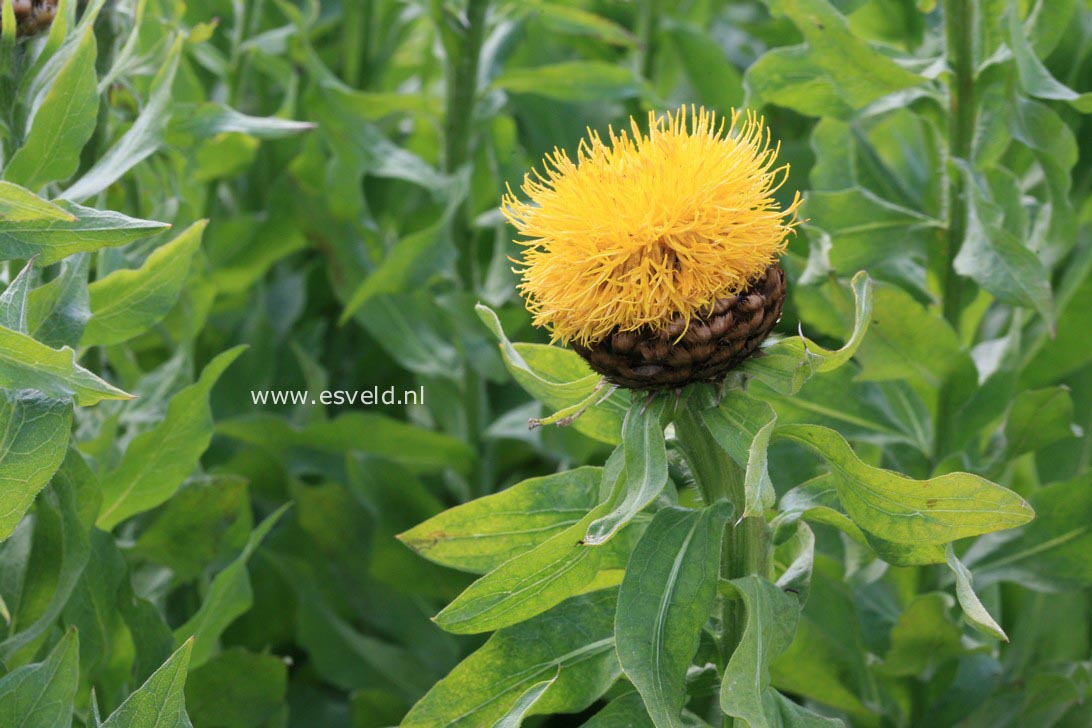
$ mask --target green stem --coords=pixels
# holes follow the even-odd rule
[[[343,55],[343,78],[350,87],[359,88],[362,80],[367,72],[372,30],[373,0],[359,0],[345,5],[344,21],[345,25],[344,42],[342,47]]]
[[[947,60],[953,76],[949,86],[948,159],[970,160],[976,119],[975,79],[973,55],[974,19],[972,0],[945,0],[943,10]],[[955,271],[954,262],[966,233],[966,181],[949,166],[947,182],[947,222],[940,273],[942,280],[941,290],[943,315],[959,336],[963,304],[962,277]],[[941,389],[938,402],[934,448],[934,465],[943,457],[945,445],[949,440],[953,416],[952,408],[954,399],[948,382]]]
[[[693,475],[706,503],[727,499],[736,507],[731,522],[726,525],[722,547],[720,575],[722,579],[730,580],[753,574],[768,578],[769,566],[769,534],[764,515],[737,520],[745,508],[744,469],[727,454],[701,420],[700,415],[689,407],[684,407],[676,417],[675,423],[677,443],[689,464]],[[741,600],[721,597],[719,607],[722,629],[719,643],[722,665],[726,666],[740,640],[745,623],[745,614]]]
[[[949,115],[948,128],[949,158],[967,160],[971,157],[976,114],[974,86],[973,48],[974,18],[971,0],[944,0],[944,21],[947,59],[953,75],[949,88]],[[954,261],[964,237],[966,228],[965,183],[961,176],[953,179],[950,168],[947,186],[948,202],[947,234],[945,238],[943,281],[943,314],[958,334],[960,314],[962,309],[962,279],[954,268]]]
[[[654,68],[656,48],[656,40],[658,29],[660,4],[659,0],[645,0],[640,6],[636,29],[639,40],[636,69],[642,78],[647,79],[651,78]]]
[[[441,29],[441,34],[447,34],[448,68],[446,79],[447,105],[445,123],[444,170],[447,174],[455,174],[470,158],[477,92],[477,80],[481,49],[484,38],[486,16],[489,4],[488,0],[468,0],[465,19],[453,22],[457,24],[456,28],[446,27]],[[476,289],[477,265],[473,231],[468,220],[467,204],[463,204],[455,212],[451,225],[451,232],[457,246],[460,277],[465,287],[471,290]]]

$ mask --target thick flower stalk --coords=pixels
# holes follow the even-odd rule
[[[595,368],[619,385],[640,389],[675,387],[694,381],[714,381],[752,354],[779,316],[784,292],[782,274],[776,263],[796,222],[799,195],[784,210],[773,195],[787,180],[789,166],[776,164],[778,149],[760,117],[733,111],[730,120],[705,110],[684,107],[667,116],[650,115],[647,135],[631,119],[631,132],[609,132],[609,144],[593,131],[580,145],[575,162],[561,149],[545,159],[545,172],[526,176],[522,188],[529,201],[519,201],[510,190],[504,200],[503,211],[524,238],[521,291],[537,325],[548,327],[555,341],[570,343]]]

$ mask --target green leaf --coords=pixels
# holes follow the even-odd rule
[[[316,123],[271,117],[259,117],[247,115],[223,104],[211,103],[204,103],[195,107],[185,104],[176,104],[176,112],[170,120],[171,131],[192,135],[198,139],[204,139],[227,133],[245,134],[260,139],[279,139],[309,131],[317,127]],[[399,98],[406,98],[406,95],[398,94]]]
[[[807,43],[806,58],[798,58],[797,73],[808,73],[810,68],[821,71],[840,99],[853,109],[858,109],[888,94],[922,84],[923,78],[905,69],[870,46],[852,32],[845,17],[826,0],[763,0],[773,14],[786,16],[797,26]]]
[[[637,45],[637,38],[624,27],[602,16],[582,9],[539,0],[534,0],[525,5],[525,11],[534,20],[555,32],[591,37],[598,41],[618,46],[631,47]]]
[[[607,549],[588,546],[583,540],[590,523],[607,509],[608,503],[589,512],[583,519],[534,548],[506,562],[475,582],[433,619],[444,630],[458,634],[470,634],[494,630],[521,622],[541,613],[577,593],[595,578]]]
[[[80,342],[84,346],[109,345],[121,343],[146,331],[162,319],[176,302],[188,275],[192,258],[199,247],[207,221],[203,220],[193,224],[171,241],[155,249],[140,268],[117,270],[91,284],[89,288],[91,315]]]
[[[580,712],[596,700],[617,677],[619,672],[612,634],[616,600],[615,590],[601,590],[572,599],[527,622],[501,630],[439,682],[417,703],[400,724],[405,728],[430,728],[441,725],[471,727],[491,725],[507,713],[530,687],[556,676],[554,683],[531,707],[530,713]]]
[[[830,261],[836,271],[844,273],[878,265],[896,258],[905,258],[924,249],[929,229],[942,227],[941,222],[917,211],[892,203],[861,187],[853,187],[836,191],[815,191],[808,193],[804,212],[809,218],[810,224],[828,233],[836,243],[831,250]]]
[[[529,68],[511,68],[500,74],[492,83],[495,88],[518,94],[532,94],[559,101],[576,102],[593,102],[616,101],[636,97],[642,93],[641,85],[630,70],[618,64],[598,61],[569,61]]]
[[[982,539],[964,556],[964,562],[974,569],[976,580],[981,587],[1001,581],[1015,582],[1025,587],[1050,592],[1072,589],[1082,589],[1092,585],[1092,477],[1086,474],[1069,481],[1047,485],[1031,495],[1030,500],[1036,511],[1037,517],[1015,537],[1001,542]]]
[[[67,200],[80,201],[100,193],[159,148],[162,143],[167,124],[172,112],[172,88],[179,64],[184,39],[180,34],[173,42],[152,81],[148,99],[140,114],[123,136],[99,157],[91,168],[62,194]]]
[[[193,728],[185,709],[184,687],[193,642],[187,641],[136,691],[129,696],[102,724],[100,728]]]
[[[783,495],[778,505],[779,511],[778,519],[788,522],[797,516],[814,523],[820,523],[832,526],[840,530],[861,545],[869,546],[869,541],[858,525],[839,509],[838,493],[836,475],[827,473],[816,477],[790,490]]]
[[[946,562],[956,578],[956,592],[957,598],[967,620],[973,627],[983,633],[1002,640],[1009,641],[1004,631],[984,607],[973,588],[973,577],[970,571],[956,556],[952,545],[948,544],[946,548]]]
[[[196,667],[203,664],[211,658],[217,648],[220,635],[235,619],[246,612],[253,602],[253,593],[247,569],[248,560],[291,504],[287,502],[260,523],[252,532],[243,550],[236,558],[214,577],[205,598],[197,612],[184,624],[174,631],[176,643],[184,647],[192,645],[192,665]]]
[[[961,165],[967,191],[967,231],[953,265],[958,273],[971,278],[1002,301],[1036,310],[1053,326],[1055,315],[1049,273],[1037,256],[1003,226],[1003,211],[989,199],[983,182],[965,165]]]
[[[0,723],[7,728],[70,728],[72,720],[73,705],[78,684],[79,669],[78,658],[79,650],[77,633],[74,628],[69,628],[44,662],[23,666],[9,673],[0,680]]]
[[[185,698],[187,711],[195,725],[258,726],[274,718],[280,710],[284,701],[287,685],[287,666],[285,660],[270,654],[256,654],[241,648],[232,648],[218,655],[203,665],[190,671],[185,686]]]
[[[1018,494],[978,476],[967,473],[950,473],[926,480],[916,480],[901,474],[867,465],[856,456],[842,436],[827,428],[809,425],[786,425],[776,429],[775,438],[793,441],[812,449],[830,464],[842,505],[855,523],[863,529],[895,543],[915,545],[944,544],[958,539],[1022,525],[1034,517],[1034,511]]]
[[[666,34],[672,41],[677,54],[700,101],[711,108],[726,109],[739,106],[743,97],[742,76],[713,36],[692,25],[677,22],[666,29]]]
[[[608,512],[590,523],[584,541],[591,546],[601,545],[609,540],[638,513],[651,503],[666,486],[668,478],[667,456],[663,422],[669,398],[665,396],[659,396],[645,404],[634,403],[627,414],[622,429],[622,449],[624,461],[624,471],[622,477],[622,499]]]
[[[1005,457],[1011,460],[1025,453],[1036,451],[1056,441],[1074,437],[1073,422],[1073,404],[1068,387],[1058,386],[1044,389],[1022,391],[1012,400],[1003,430],[1005,438]]]
[[[741,468],[745,468],[744,481],[745,508],[740,517],[749,517],[773,505],[775,494],[768,470],[767,455],[769,440],[778,419],[771,406],[739,391],[730,391],[723,397],[719,406],[702,411],[702,418],[721,446]]]
[[[0,296],[0,326],[22,333],[28,333],[27,318],[27,304],[33,270],[33,261],[27,263]]]
[[[9,667],[31,660],[38,637],[54,625],[72,594],[89,559],[91,546],[89,537],[99,500],[98,483],[87,464],[76,450],[70,447],[61,466],[38,497],[35,509],[34,531],[19,594],[19,601],[9,618],[8,636],[0,645],[0,660]]]
[[[483,323],[498,338],[505,366],[516,381],[533,397],[554,410],[560,410],[586,400],[602,380],[575,352],[556,347],[533,344],[514,344],[507,339],[496,313],[480,303],[475,309]],[[619,444],[622,421],[627,407],[622,394],[615,394],[599,405],[591,407],[572,423],[574,429],[597,440],[611,444]]]
[[[90,316],[87,276],[91,254],[80,253],[63,260],[61,274],[29,292],[27,313],[28,333],[40,342],[54,348],[78,345],[86,322]]]
[[[845,98],[849,94],[833,81],[830,75],[816,63],[814,51],[805,45],[795,45],[774,48],[761,56],[747,68],[744,78],[747,106],[758,106],[770,104],[785,107],[806,115],[818,117],[849,118],[855,110]]]
[[[207,364],[197,382],[181,390],[169,401],[165,417],[152,428],[139,434],[129,443],[119,464],[102,478],[103,506],[96,523],[102,530],[109,530],[129,517],[150,509],[168,500],[195,468],[212,439],[213,423],[209,403],[210,392],[222,373],[244,351],[245,345],[221,353]]]
[[[73,221],[75,217],[56,204],[42,199],[29,190],[7,181],[0,181],[0,220],[15,222],[23,222],[39,220],[68,221]]]
[[[1030,42],[1028,34],[1020,20],[1019,3],[1015,0],[1009,0],[1007,13],[1008,23],[1008,41],[1014,57],[1021,86],[1029,95],[1045,99],[1052,99],[1068,101],[1077,109],[1085,113],[1092,112],[1092,93],[1079,94],[1055,78],[1040,60]]]
[[[0,389],[0,539],[6,539],[11,534],[42,489],[61,465],[67,449],[73,414],[71,402],[46,398],[23,391]]]
[[[764,356],[749,359],[738,371],[745,380],[753,377],[776,392],[783,394],[796,394],[814,373],[828,372],[843,366],[856,354],[862,343],[873,319],[873,285],[870,277],[863,270],[853,276],[850,284],[854,297],[854,311],[851,330],[845,344],[838,350],[827,350],[803,336],[789,337],[764,350]]]
[[[80,34],[69,41],[69,47],[62,50],[46,64],[61,64],[39,95],[31,100],[32,115],[28,122],[28,130],[24,143],[12,156],[3,172],[4,179],[34,190],[50,182],[66,179],[77,171],[81,151],[94,132],[98,113],[98,97],[96,72],[96,39],[92,28],[89,24]],[[44,72],[54,73],[49,67]]]
[[[69,217],[65,219],[41,219],[22,221],[0,219],[0,259],[28,259],[36,256],[37,266],[48,266],[76,252],[97,250],[104,247],[116,247],[170,227],[168,224],[129,217],[116,212],[97,210],[62,200],[56,203]]]
[[[699,511],[672,507],[658,511],[647,528],[629,560],[619,593],[615,629],[618,656],[623,670],[640,693],[656,726],[682,726],[681,711],[687,700],[686,673],[697,650],[701,633],[716,598],[722,535],[731,507],[725,500]]]
[[[65,400],[74,399],[79,406],[91,405],[106,399],[131,399],[130,395],[112,386],[76,363],[76,353],[70,348],[52,349],[27,335],[0,326],[0,388],[36,390],[46,397]]]
[[[770,692],[770,664],[791,645],[799,616],[799,602],[765,579],[752,575],[730,581],[746,608],[746,622],[738,644],[725,670],[720,692],[720,705],[725,714],[745,721],[752,728],[766,728],[777,723],[764,704]]]
[[[572,527],[599,503],[600,468],[583,467],[552,475],[525,480],[498,493],[478,499],[445,511],[399,536],[400,540],[423,557],[443,565],[476,573],[485,573],[545,542],[555,535]]]
[[[493,728],[520,728],[524,719],[535,704],[542,696],[556,681],[557,675],[551,678],[532,685],[520,696],[510,710],[493,724]]]

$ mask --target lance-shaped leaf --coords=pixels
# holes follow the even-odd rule
[[[656,726],[682,726],[681,711],[687,700],[686,675],[698,647],[700,636],[716,597],[723,528],[732,508],[728,501],[721,501],[700,511],[673,507],[658,511],[642,536],[629,561],[619,593],[615,627],[618,656],[626,675],[639,691]]]
[[[121,138],[109,148],[81,178],[63,192],[65,199],[81,201],[104,190],[123,176],[126,172],[156,151],[162,143],[167,124],[172,112],[171,91],[180,60],[184,38],[180,33],[171,45],[152,82],[149,98],[137,118]]]
[[[78,639],[75,628],[69,628],[44,662],[23,666],[9,673],[0,680],[0,724],[8,728],[68,728],[71,724],[74,699],[79,680]]]
[[[587,544],[595,546],[606,542],[611,538],[638,513],[651,503],[665,487],[668,477],[666,444],[662,419],[667,408],[667,397],[660,396],[645,404],[636,403],[631,406],[623,424],[622,445],[624,464],[622,500],[607,513],[589,524],[585,540]]]
[[[598,572],[606,549],[584,545],[583,540],[589,524],[607,510],[606,503],[587,514],[583,519],[533,549],[506,562],[474,583],[434,618],[438,625],[449,632],[463,634],[490,631],[521,622],[544,611],[577,593],[591,581]]]
[[[542,696],[555,682],[560,672],[560,667],[556,676],[549,679],[536,683],[528,688],[517,700],[507,713],[493,724],[493,728],[519,728],[535,704]]]
[[[25,188],[7,181],[0,181],[0,219],[11,222],[23,222],[37,220],[73,221],[75,217],[56,204],[43,199]]]
[[[751,728],[768,728],[779,724],[766,707],[767,700],[772,698],[770,683],[770,664],[791,645],[799,617],[800,607],[798,600],[765,579],[752,575],[730,581],[737,592],[746,610],[745,625],[738,644],[725,670],[720,692],[720,705],[725,714],[746,721]]]
[[[119,246],[170,227],[170,224],[134,218],[115,212],[94,209],[62,200],[56,203],[70,219],[39,219],[23,221],[0,219],[0,259],[27,259],[37,256],[37,264],[41,266],[51,265],[74,253]]]
[[[12,156],[3,173],[5,179],[31,189],[37,189],[50,182],[67,178],[77,171],[80,160],[80,152],[93,133],[96,126],[99,102],[95,66],[97,52],[95,34],[88,24],[48,61],[41,75],[48,76],[48,83],[31,88],[31,117],[28,121],[29,128],[24,143]]]
[[[33,271],[33,261],[27,263],[15,278],[0,295],[0,326],[22,333],[28,333],[27,322],[27,304]]]
[[[185,707],[184,689],[193,641],[187,641],[158,669],[148,679],[138,690],[133,693],[102,723],[101,728],[192,728]]]
[[[146,331],[165,316],[177,300],[190,269],[190,264],[194,254],[198,250],[207,221],[203,220],[193,224],[174,239],[153,251],[139,269],[120,269],[89,285],[91,316],[84,331],[81,342],[82,346],[109,345],[123,342]]]
[[[207,364],[198,381],[178,392],[170,401],[165,417],[157,425],[135,437],[129,444],[118,466],[102,478],[103,506],[96,525],[108,531],[125,519],[154,507],[168,500],[197,465],[212,438],[213,425],[209,402],[211,389],[226,368],[241,354],[245,347],[239,346],[222,353]]]
[[[174,632],[176,643],[183,646],[192,645],[192,663],[195,668],[207,661],[213,654],[217,647],[220,635],[238,617],[247,611],[253,602],[253,593],[247,569],[248,560],[283,514],[292,504],[286,503],[270,515],[253,530],[242,552],[214,578],[205,599],[196,614]]]
[[[76,404],[83,406],[92,405],[104,399],[130,399],[130,395],[112,386],[76,363],[76,353],[70,348],[53,349],[20,332],[0,326],[0,387],[17,390],[35,390],[47,397],[63,400],[75,399]]]
[[[80,253],[63,260],[61,274],[31,291],[28,297],[27,321],[29,334],[42,343],[55,348],[66,346],[75,347],[80,341],[84,327],[90,315],[90,303],[87,278],[91,253]]]
[[[443,565],[476,573],[486,573],[512,558],[533,548],[574,525],[598,504],[602,468],[583,467],[556,474],[526,480],[495,494],[474,500],[441,513],[399,536],[400,540],[425,558]]]
[[[91,554],[90,533],[99,502],[98,481],[79,452],[70,446],[60,467],[39,496],[35,509],[34,535],[22,585],[19,603],[11,615],[8,636],[0,644],[0,661],[10,667],[30,660],[38,637],[54,625],[77,585]]]
[[[1036,255],[1003,226],[1003,210],[987,197],[984,183],[964,162],[959,164],[965,183],[967,206],[966,234],[953,264],[956,271],[962,275],[972,278],[1001,301],[1037,310],[1052,327],[1055,315],[1049,272]]]
[[[787,425],[776,429],[775,438],[793,441],[812,449],[830,464],[841,503],[854,522],[863,529],[895,543],[917,545],[943,544],[962,538],[1018,526],[1027,522],[1035,515],[1030,506],[1016,493],[976,475],[965,473],[950,473],[926,480],[919,480],[866,464],[857,457],[842,436],[833,430],[815,425]]]
[[[508,713],[532,686],[556,677],[553,683],[530,707],[530,714],[577,712],[586,708],[615,681],[620,671],[614,647],[613,628],[617,591],[601,590],[574,598],[529,621],[501,630],[436,684],[412,709],[401,724],[404,728],[430,728],[437,726],[472,728],[491,725]]]
[[[73,411],[71,402],[46,398],[23,391],[0,389],[0,539],[7,539],[40,492],[63,461],[70,433]]]
[[[513,344],[506,336],[495,312],[480,303],[476,308],[479,317],[488,329],[497,337],[506,367],[515,380],[533,397],[554,410],[560,410],[588,400],[602,380],[601,376],[593,372],[575,352],[557,347],[525,343]],[[574,429],[599,441],[616,444],[620,441],[621,424],[627,406],[624,394],[615,393],[600,404],[591,407],[572,423]]]

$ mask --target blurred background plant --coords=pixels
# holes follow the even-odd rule
[[[0,592],[4,616],[0,715],[5,725],[163,725],[204,726],[390,726],[483,640],[446,634],[428,619],[470,583],[471,576],[421,560],[393,537],[444,509],[533,477],[604,460],[618,437],[617,411],[566,429],[526,427],[546,410],[514,383],[474,303],[490,304],[513,339],[543,341],[517,297],[510,259],[518,250],[497,208],[501,194],[549,151],[646,111],[687,103],[760,109],[779,136],[808,220],[785,260],[792,288],[781,332],[803,328],[821,344],[845,340],[854,308],[845,279],[863,267],[877,280],[871,329],[852,364],[808,384],[796,399],[768,395],[781,422],[818,421],[843,433],[865,461],[923,478],[957,469],[981,473],[1021,493],[1039,513],[1027,528],[958,545],[982,599],[1012,641],[983,640],[958,621],[951,572],[939,565],[892,567],[820,523],[810,596],[794,646],[771,667],[775,687],[853,725],[1090,725],[1092,582],[1092,276],[1092,166],[1077,163],[1090,141],[1092,12],[1078,0],[527,1],[60,0],[52,23],[18,39],[20,2],[4,2],[0,25],[0,257],[5,290],[0,299]],[[251,390],[355,389],[424,387],[423,406],[254,405]],[[770,476],[780,495],[824,470],[807,451],[785,441],[770,446]],[[528,717],[527,725],[582,725],[605,704],[592,695],[569,716]],[[551,371],[562,382],[587,371]]]

